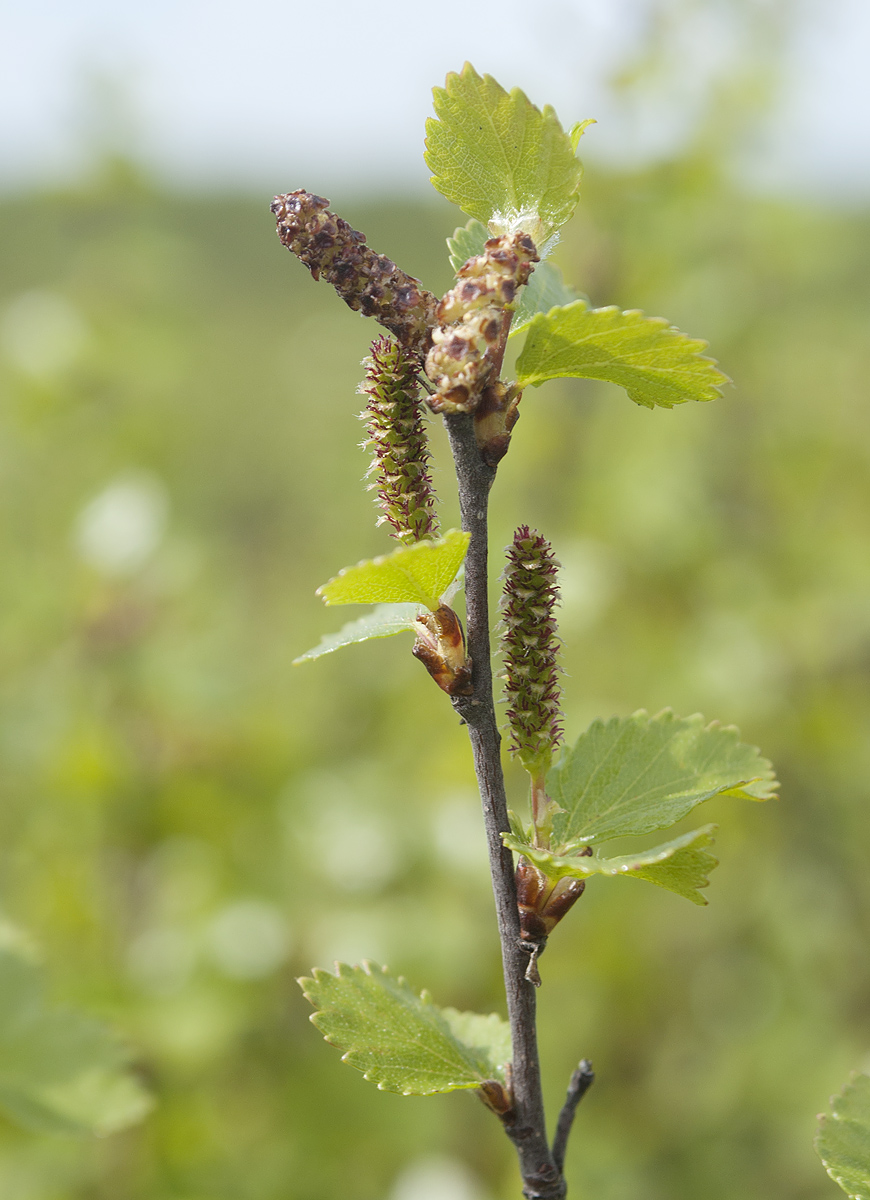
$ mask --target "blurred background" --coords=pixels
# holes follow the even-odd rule
[[[594,880],[542,960],[541,1035],[548,1103],[555,1109],[577,1058],[592,1057],[599,1078],[579,1113],[567,1169],[577,1200],[832,1200],[840,1194],[811,1151],[815,1117],[853,1068],[870,1065],[870,416],[870,99],[866,66],[870,19],[862,0],[591,0],[338,4],[35,2],[2,10],[5,67],[0,84],[0,742],[0,906],[43,946],[55,998],[108,1018],[125,1036],[159,1104],[140,1128],[93,1142],[37,1135],[0,1123],[0,1192],[5,1200],[502,1200],[518,1195],[513,1153],[493,1118],[469,1095],[406,1099],[374,1091],[312,1028],[294,977],[335,959],[384,961],[445,1005],[501,1011],[499,959],[469,751],[461,728],[401,637],[293,668],[292,659],[342,622],[312,595],[342,565],[391,549],[363,486],[358,365],[375,333],[279,246],[268,206],[273,193],[302,186],[321,193],[379,249],[440,294],[451,283],[444,240],[465,218],[429,190],[421,147],[431,88],[465,60],[556,108],[566,125],[590,115],[583,200],[555,259],[594,303],[642,308],[706,339],[735,384],[719,403],[647,413],[611,387],[564,380],[530,393],[494,497],[494,552],[526,521],[550,536],[563,566],[566,727],[573,737],[591,718],[665,706],[733,722],[777,764],[783,800],[760,807],[720,799],[702,815],[722,826],[707,909],[634,881]],[[457,522],[443,435],[432,423],[445,527]],[[513,803],[523,804],[523,778],[510,768]]]

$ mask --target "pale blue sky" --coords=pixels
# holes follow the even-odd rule
[[[107,0],[0,0],[0,186],[61,179],[80,171],[94,137],[114,138],[163,175],[184,185],[204,183],[283,188],[298,181],[317,191],[355,180],[370,188],[386,179],[392,187],[423,188],[428,177],[421,158],[423,121],[430,111],[430,87],[467,58],[508,86],[520,85],[536,103],[553,103],[566,125],[588,115],[600,120],[583,141],[587,159],[655,157],[693,129],[711,81],[751,84],[764,73],[766,44],[750,31],[784,13],[788,28],[777,110],[756,132],[741,169],[765,186],[842,197],[870,195],[870,0],[535,0],[431,0],[334,0],[330,3],[292,0],[152,0],[144,5]],[[643,63],[654,45],[663,47],[645,84],[618,91],[610,83],[621,66]],[[116,96],[106,103],[86,80],[101,76],[116,79],[134,116]]]

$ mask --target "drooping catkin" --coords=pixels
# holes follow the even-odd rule
[[[437,299],[387,257],[376,253],[366,244],[365,236],[328,209],[329,200],[300,189],[293,192],[276,196],[271,205],[281,242],[307,266],[315,280],[321,277],[330,282],[349,307],[375,319],[397,337],[402,345],[422,356],[429,346]]]
[[[391,339],[381,337],[372,342],[371,355],[364,362],[366,377],[359,389],[368,399],[365,410],[359,416],[366,422],[369,438],[363,445],[373,449],[373,459],[367,475],[374,477],[369,488],[376,491],[381,513],[378,523],[391,525],[393,537],[407,544],[438,535],[438,521],[435,512],[435,496],[428,467],[429,452],[418,379],[419,360]]]
[[[432,330],[432,347],[426,359],[426,373],[437,389],[428,402],[435,412],[474,412],[496,364],[493,355],[496,347],[503,342],[505,311],[513,302],[520,287],[527,283],[539,254],[528,234],[518,233],[487,240],[483,254],[470,259],[457,271],[457,285],[445,294],[436,309],[437,326]]]
[[[509,707],[507,713],[511,734],[510,749],[531,773],[546,772],[553,751],[562,738],[558,657],[559,642],[554,611],[559,589],[556,581],[558,566],[549,542],[526,525],[516,529],[512,545],[507,549],[507,564],[501,607],[501,646],[504,656],[504,686]]]

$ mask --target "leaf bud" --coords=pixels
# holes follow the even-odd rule
[[[520,937],[522,941],[543,945],[552,931],[583,893],[585,889],[585,881],[571,878],[550,879],[527,859],[521,856],[518,861],[515,875],[520,923]]]
[[[491,1079],[482,1081],[479,1087],[478,1094],[486,1106],[508,1124],[512,1123],[514,1103],[514,1099],[510,1086],[505,1084],[498,1080]]]
[[[376,492],[382,513],[377,523],[392,525],[392,535],[402,542],[409,543],[438,536],[438,521],[434,511],[435,497],[428,466],[429,454],[418,377],[419,359],[390,338],[380,337],[372,343],[371,356],[364,361],[366,377],[359,390],[369,398],[366,407],[359,417],[367,423],[368,441],[362,445],[373,448],[373,459],[367,475],[375,478],[369,487]]]
[[[417,618],[418,628],[416,641],[412,650],[413,655],[421,661],[437,684],[450,696],[471,695],[473,691],[471,683],[472,661],[467,657],[464,631],[456,613],[446,605],[442,605],[436,610],[428,612]]]

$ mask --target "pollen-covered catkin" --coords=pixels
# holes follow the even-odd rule
[[[372,343],[371,356],[364,361],[367,376],[358,390],[369,398],[366,407],[359,417],[367,423],[368,439],[363,445],[372,448],[374,453],[368,474],[374,478],[369,488],[376,491],[381,514],[378,524],[390,524],[394,538],[410,544],[424,538],[438,536],[438,522],[435,513],[435,496],[428,467],[429,453],[418,380],[419,360],[391,339],[380,337]]]
[[[328,210],[328,199],[300,190],[276,196],[270,207],[277,219],[277,231],[281,242],[307,266],[315,280],[322,277],[331,283],[349,307],[375,319],[397,337],[402,345],[422,356],[430,345],[430,331],[435,322],[436,298],[385,256],[379,255],[366,245],[365,236]]]
[[[527,234],[517,233],[487,240],[483,254],[469,259],[457,273],[457,284],[441,300],[436,309],[437,326],[432,330],[432,347],[426,359],[426,373],[437,389],[428,401],[435,412],[473,412],[496,364],[491,354],[503,339],[505,311],[513,302],[520,287],[527,283],[538,256],[534,243]]]
[[[511,733],[510,749],[528,769],[547,761],[562,737],[557,655],[559,642],[554,612],[559,590],[556,580],[558,566],[549,542],[527,526],[521,526],[515,533],[512,545],[507,550],[507,564],[501,608],[501,646],[504,656],[504,685],[509,706],[507,714]]]

